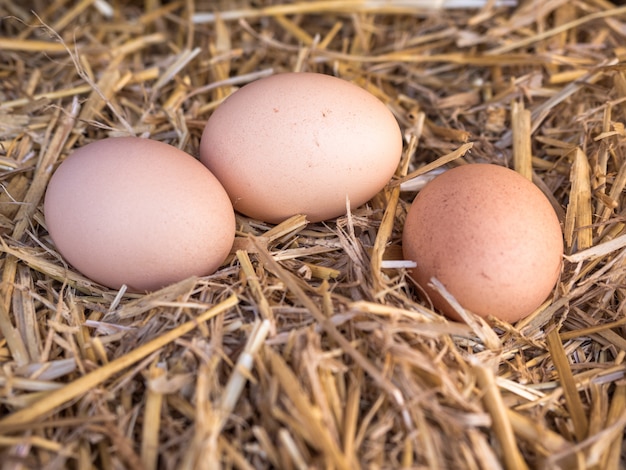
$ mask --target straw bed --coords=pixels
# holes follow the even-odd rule
[[[397,1],[333,0],[286,3],[239,1],[0,1],[0,468],[205,469],[359,469],[425,468],[434,469],[625,469],[624,434],[626,423],[626,251],[626,144],[625,8],[604,0],[501,1]],[[196,156],[204,123],[229,93],[256,79],[283,71],[315,71],[339,76],[368,90],[393,110],[405,137],[404,156],[390,185],[368,203],[337,219],[309,225],[301,215],[274,226],[238,215],[237,237],[229,258],[214,275],[183,281],[146,295],[112,291],[93,283],[64,262],[47,233],[41,204],[51,174],[72,149],[108,136],[135,135],[167,142]],[[478,318],[456,307],[465,324],[448,321],[420,299],[402,258],[401,233],[407,210],[417,191],[439,170],[470,162],[490,162],[514,168],[545,191],[564,227],[565,264],[555,292],[535,313],[514,325]],[[443,285],[434,286],[454,303]]]

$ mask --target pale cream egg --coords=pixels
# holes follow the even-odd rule
[[[345,214],[348,199],[352,210],[365,204],[389,182],[400,160],[402,149],[402,135],[395,117],[383,102],[364,89],[345,80],[319,73],[282,73],[258,80],[243,87],[227,98],[210,117],[203,132],[200,149],[200,159],[220,180],[230,197],[235,209],[243,214],[266,222],[277,223],[295,214],[303,214],[312,222],[329,219]]]
[[[74,151],[60,165],[50,180],[45,197],[44,210],[47,229],[58,250],[68,263],[90,279],[117,290],[124,284],[132,291],[151,291],[191,276],[202,276],[212,274],[227,257],[234,241],[235,225],[234,212],[228,196],[219,182],[204,165],[187,153],[165,143],[141,138],[124,137],[106,139],[91,143]]]

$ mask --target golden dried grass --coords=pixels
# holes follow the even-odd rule
[[[103,0],[31,2],[0,2],[0,269],[0,465],[4,468],[433,468],[539,468],[616,469],[624,466],[623,442],[626,419],[625,211],[626,159],[624,139],[626,72],[623,66],[626,10],[605,0],[568,1],[472,2],[483,7],[447,9],[452,2],[336,0],[284,3],[238,1],[110,2]],[[405,154],[392,183],[368,204],[328,223],[308,224],[298,215],[275,227],[240,216],[233,254],[214,276],[186,280],[149,295],[117,293],[94,284],[63,262],[47,234],[40,203],[53,168],[74,148],[101,137],[130,134],[149,136],[196,154],[204,122],[221,101],[241,85],[268,74],[292,69],[331,73],[357,83],[383,100],[396,116],[406,137]],[[448,322],[418,298],[401,261],[401,229],[410,200],[431,174],[444,166],[478,161],[509,165],[533,181],[548,195],[563,223],[566,250],[563,273],[553,297],[529,317],[513,325],[473,318],[458,307],[468,324]]]

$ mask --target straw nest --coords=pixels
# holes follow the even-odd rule
[[[626,410],[625,354],[626,180],[626,70],[626,9],[604,0],[496,1],[324,1],[275,4],[270,1],[32,1],[0,3],[0,261],[2,279],[0,309],[0,456],[1,468],[153,469],[232,468],[330,469],[381,468],[521,469],[526,468],[613,469],[621,467]],[[296,70],[324,72],[355,82],[383,100],[397,117],[406,138],[404,160],[393,183],[369,203],[336,220],[311,225],[299,216],[275,227],[239,216],[237,238],[230,258],[214,276],[187,280],[142,297],[96,286],[64,263],[47,234],[40,203],[50,174],[72,149],[105,136],[133,134],[164,141],[196,155],[203,124],[223,99],[243,84],[272,73]],[[466,324],[447,321],[419,300],[400,263],[400,235],[407,208],[429,170],[479,160],[513,167],[532,179],[551,198],[563,223],[565,250],[563,273],[553,295],[537,312],[515,325],[475,319]]]

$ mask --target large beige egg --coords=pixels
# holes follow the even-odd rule
[[[75,151],[63,161],[51,178],[45,197],[44,210],[47,229],[58,250],[71,265],[88,277],[106,286],[118,289],[125,283],[131,291],[150,291],[194,275],[201,276],[213,273],[226,258],[234,241],[235,223],[234,213],[228,197],[220,183],[199,161],[179,149],[158,141],[130,137],[106,139],[89,144]]]
[[[463,307],[481,316],[493,316],[509,322],[514,322],[530,314],[550,295],[560,274],[563,250],[562,231],[557,217],[548,199],[535,185],[514,171],[497,165],[471,164],[448,170],[427,184],[416,197],[408,212],[403,232],[403,250],[405,258],[416,262],[417,266],[411,274],[437,308],[452,318],[459,319],[458,315],[430,284],[431,277],[438,279]]]
[[[373,95],[350,82],[328,75],[313,73],[282,73],[250,83],[229,96],[211,116],[202,135],[200,154],[201,160],[223,184],[236,210],[248,216],[275,224],[295,214],[305,214],[309,221],[320,221],[346,214],[346,199],[354,209],[367,202],[388,183],[399,162],[402,150],[402,137],[397,121],[387,107]]]

